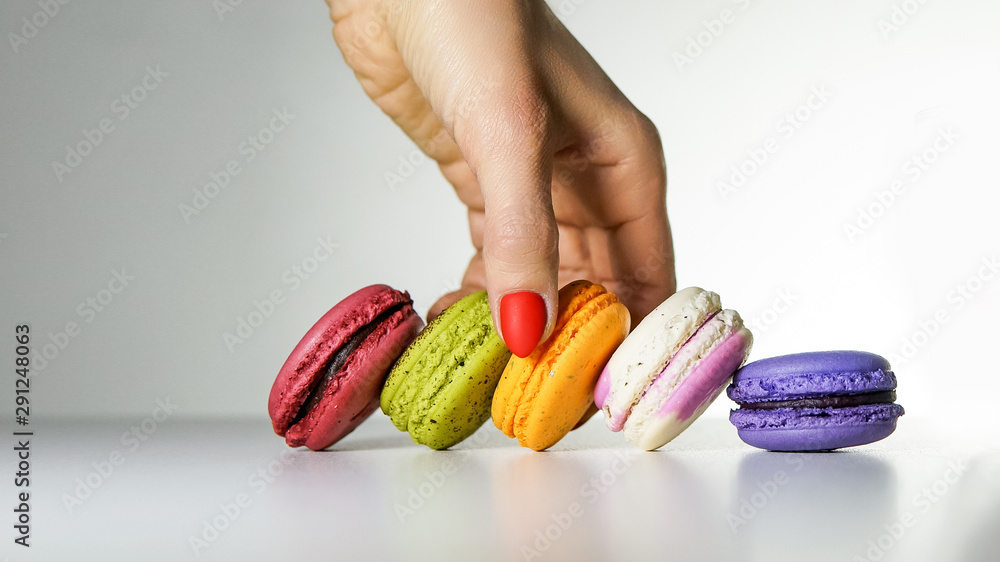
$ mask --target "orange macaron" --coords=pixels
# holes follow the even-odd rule
[[[543,342],[526,358],[512,357],[504,370],[493,397],[492,418],[496,426],[510,437],[516,437],[522,446],[540,451],[550,447],[596,412],[593,402],[593,391],[598,377],[609,358],[626,337],[630,328],[630,313],[616,296],[600,285],[585,281],[575,281],[559,290],[559,310],[552,335]]]

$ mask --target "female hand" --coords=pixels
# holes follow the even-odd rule
[[[541,0],[329,0],[335,40],[366,93],[440,168],[466,206],[475,252],[458,291],[441,297],[430,310],[431,318],[462,296],[484,288],[489,292],[494,324],[509,347],[523,357],[550,333],[558,304],[557,287],[580,278],[603,284],[622,299],[632,314],[634,325],[675,290],[673,250],[665,203],[666,170],[657,129],[627,99]],[[533,295],[504,298],[524,291]]]

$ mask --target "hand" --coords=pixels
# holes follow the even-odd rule
[[[632,314],[634,325],[675,290],[673,250],[665,203],[666,174],[661,145],[655,126],[627,100],[590,56],[541,0],[329,0],[335,40],[366,93],[439,167],[468,208],[471,236],[475,250],[459,290],[440,298],[429,311],[430,318],[466,294],[485,288],[489,293],[495,326],[511,348],[511,334],[504,334],[499,312],[501,298],[510,293],[528,291],[539,294],[546,307],[542,340],[551,332],[558,302],[558,287],[581,277],[602,284],[621,298]]]

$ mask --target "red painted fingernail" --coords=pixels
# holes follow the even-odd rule
[[[545,328],[547,316],[545,302],[539,294],[525,291],[507,294],[501,298],[500,307],[500,321],[503,339],[512,353],[523,358],[531,354],[541,338]]]

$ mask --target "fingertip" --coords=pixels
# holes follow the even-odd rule
[[[540,342],[547,329],[549,316],[545,300],[540,294],[530,291],[518,291],[503,295],[500,300],[499,313],[502,339],[513,354],[523,358],[531,354]]]

